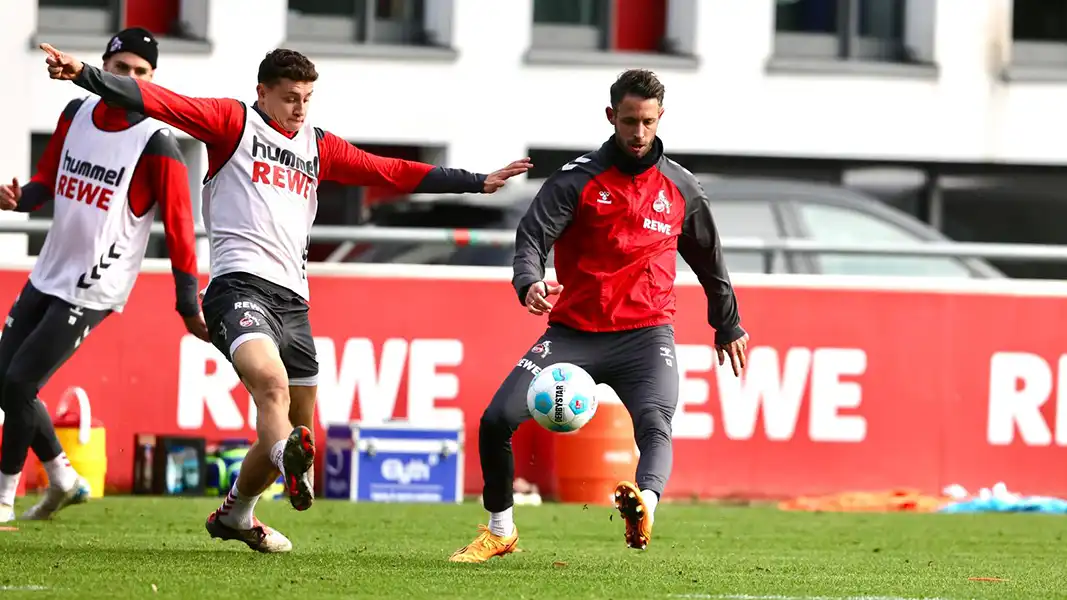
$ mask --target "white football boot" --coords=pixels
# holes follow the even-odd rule
[[[40,501],[21,515],[20,520],[47,520],[52,518],[55,513],[68,506],[82,504],[88,501],[91,491],[88,481],[79,475],[73,487],[67,490],[63,490],[57,487],[49,486],[44,493]]]
[[[262,553],[283,553],[291,551],[292,543],[284,535],[270,527],[265,525],[256,518],[252,517],[252,528],[241,530],[227,525],[219,520],[219,509],[210,514],[205,524],[207,530],[212,538],[242,542],[252,549]]]

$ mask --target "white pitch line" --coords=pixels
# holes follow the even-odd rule
[[[670,594],[669,597],[674,598],[693,600],[949,600],[945,598],[912,598],[893,596],[805,596],[770,595],[724,594]]]

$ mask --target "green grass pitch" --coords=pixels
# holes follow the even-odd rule
[[[67,509],[50,522],[17,522],[18,531],[0,531],[0,598],[213,598],[239,600],[250,598],[549,598],[799,600],[842,598],[914,599],[1025,598],[1067,598],[1067,522],[1062,517],[1035,515],[958,515],[789,513],[766,507],[730,507],[707,504],[660,504],[651,547],[643,552],[624,548],[621,522],[611,508],[553,504],[515,508],[522,552],[481,565],[447,563],[449,553],[469,541],[486,517],[478,505],[359,504],[319,500],[308,513],[295,513],[285,501],[260,501],[257,515],[290,537],[295,549],[287,555],[260,555],[239,544],[209,539],[202,523],[220,499],[110,497]],[[975,581],[971,578],[997,578],[1002,581]],[[32,499],[20,499],[21,511]]]

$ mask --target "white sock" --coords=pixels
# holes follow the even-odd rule
[[[259,496],[248,497],[240,493],[236,481],[218,511],[219,518],[225,525],[242,530],[251,529],[253,525],[253,511]]]
[[[285,473],[283,459],[286,440],[283,439],[275,443],[270,450],[270,454],[271,462],[284,474]]]
[[[16,490],[21,476],[21,472],[13,475],[4,474],[0,473],[0,505],[13,506],[14,504]]]
[[[646,489],[641,491],[640,494],[648,512],[648,517],[651,523],[654,521],[654,512],[658,503],[658,496],[654,491]]]
[[[513,507],[510,507],[501,512],[496,512],[490,513],[489,528],[490,532],[494,535],[502,537],[510,536],[514,532]]]
[[[71,465],[65,452],[61,452],[57,457],[44,463],[44,467],[46,471],[50,485],[64,491],[70,490],[76,484],[78,475]]]

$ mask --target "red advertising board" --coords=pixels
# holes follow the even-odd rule
[[[715,363],[711,329],[704,322],[706,300],[697,285],[678,285],[677,356],[683,370],[679,411],[674,422],[675,460],[668,497],[718,496],[778,497],[802,494],[909,487],[933,493],[954,482],[971,489],[1005,480],[1012,490],[1067,496],[1067,405],[1067,387],[1058,384],[1067,374],[1067,295],[1059,285],[1015,282],[1001,293],[993,283],[972,283],[968,289],[834,287],[815,279],[802,286],[776,277],[737,278],[742,321],[752,335],[748,372],[740,379]],[[464,424],[466,431],[466,492],[480,493],[476,429],[481,412],[504,376],[528,351],[544,327],[543,318],[530,316],[517,304],[505,271],[427,269],[409,274],[368,270],[312,275],[312,320],[321,368],[319,423],[400,418]],[[185,334],[173,307],[173,284],[168,274],[148,271],[141,276],[126,311],[105,321],[41,393],[52,410],[64,388],[76,385],[88,391],[94,415],[108,428],[108,486],[130,489],[135,433],[198,435],[211,439],[253,436],[249,399],[234,373],[214,348]],[[553,436],[529,421],[516,436],[517,473],[553,492]],[[12,300],[25,281],[25,271],[0,271],[0,295]]]

